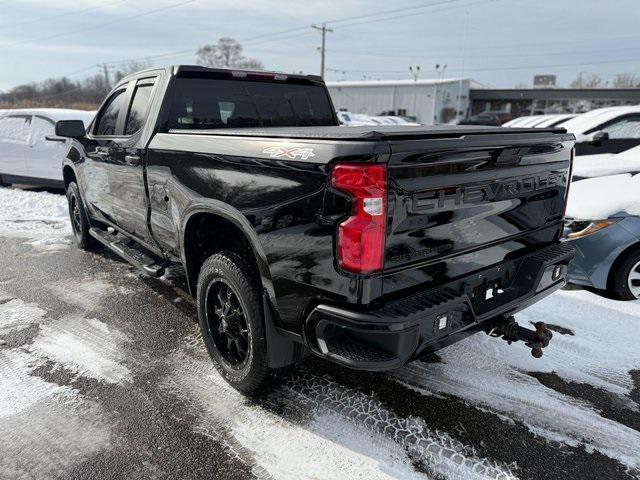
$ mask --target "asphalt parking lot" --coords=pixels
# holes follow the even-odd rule
[[[198,332],[195,307],[178,276],[151,280],[106,252],[86,253],[70,245],[62,219],[22,217],[15,205],[0,224],[31,222],[35,227],[22,233],[0,228],[0,418],[0,470],[2,478],[192,478],[319,478],[448,478],[597,479],[640,478],[640,356],[636,343],[640,329],[640,303],[619,303],[584,292],[560,292],[520,315],[519,320],[543,319],[556,326],[554,341],[540,362],[531,358],[525,348],[479,335],[398,371],[383,375],[351,371],[312,358],[291,370],[273,390],[252,401],[229,389],[211,365]],[[55,221],[63,232],[53,244],[42,240]],[[27,192],[57,203],[51,194]]]

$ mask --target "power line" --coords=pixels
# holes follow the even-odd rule
[[[26,25],[46,20],[48,21],[59,18],[67,17],[71,14],[76,15],[90,11],[105,8],[105,7],[124,2],[126,0],[119,0],[111,2],[102,4],[78,10],[70,11],[65,12],[57,15],[42,17],[37,18],[14,23],[10,23],[0,24],[0,28],[13,28],[13,27]]]
[[[260,44],[269,42],[282,40],[310,34],[307,26],[302,27],[297,27],[269,33],[262,34],[242,40],[239,42],[244,46],[260,43]],[[465,0],[442,0],[442,1],[402,8],[384,11],[363,15],[347,17],[332,20],[322,23],[331,24],[376,16],[386,15],[403,11],[421,9],[428,9],[440,5],[463,1]],[[104,62],[110,65],[125,63],[131,61],[159,59],[160,58],[168,58],[193,52],[197,47],[185,49],[137,58],[132,58],[109,62]],[[457,8],[474,5],[477,3],[485,3],[498,0],[483,0],[470,4],[460,4]],[[413,14],[429,13],[428,12],[418,12]],[[373,19],[372,21],[384,20],[382,19]],[[438,11],[444,10],[440,8]]]
[[[113,24],[120,23],[145,16],[176,8],[183,5],[194,2],[196,0],[187,0],[179,3],[134,15],[130,15],[123,19],[119,19],[107,22],[104,22],[98,25],[77,30],[63,32],[49,36],[32,39],[28,39],[8,44],[1,45],[5,47],[10,47],[27,43],[35,43],[44,40],[48,40],[64,36],[77,34],[102,28]]]
[[[474,68],[465,68],[464,71],[479,71],[477,72],[494,71],[523,70],[528,69],[551,68],[571,67],[576,66],[613,64],[631,62],[640,62],[640,57],[624,59],[590,62],[567,63],[559,64],[532,65],[520,66],[498,67]],[[392,73],[396,74],[401,73],[406,73],[406,70],[360,70],[338,69],[329,69],[327,70],[349,73]],[[454,72],[462,71],[460,69],[448,69],[449,71]]]

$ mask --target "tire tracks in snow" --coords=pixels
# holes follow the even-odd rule
[[[192,421],[196,430],[224,442],[240,458],[253,460],[253,473],[259,478],[321,478],[325,479],[358,478],[430,478],[434,475],[449,479],[509,479],[517,477],[507,466],[477,456],[472,447],[466,446],[446,433],[430,430],[422,419],[398,416],[374,398],[343,386],[329,379],[305,371],[289,378],[272,393],[254,402],[246,399],[223,381],[204,352],[179,352],[169,361],[172,366],[158,388],[182,404],[180,416],[183,421]]]

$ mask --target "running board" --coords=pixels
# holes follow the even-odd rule
[[[164,273],[164,266],[157,264],[155,260],[138,249],[127,245],[120,240],[117,236],[108,232],[92,227],[89,231],[90,235],[112,251],[128,262],[141,270],[148,275],[154,277],[161,277]]]

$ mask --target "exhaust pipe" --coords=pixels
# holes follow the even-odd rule
[[[535,331],[521,326],[515,320],[513,316],[500,319],[497,324],[486,333],[493,337],[500,337],[510,344],[522,340],[531,350],[532,357],[539,358],[544,354],[542,349],[548,346],[552,338],[552,332],[548,329],[544,323],[540,321],[535,323]]]

